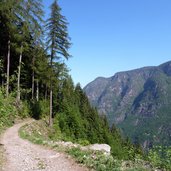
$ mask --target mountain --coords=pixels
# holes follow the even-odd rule
[[[116,73],[113,77],[107,78],[100,77],[96,79],[87,85],[84,89],[90,101],[99,111],[101,115],[106,115],[110,125],[114,123],[122,130],[125,135],[131,138],[134,143],[140,143],[146,148],[156,145],[161,144],[166,146],[171,145],[171,61],[170,61],[161,65],[152,67],[146,67],[129,71]]]

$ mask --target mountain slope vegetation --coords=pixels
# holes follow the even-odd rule
[[[84,89],[88,97],[91,102],[99,111],[102,115],[105,114],[111,126],[114,123],[121,128],[125,135],[129,136],[133,141],[135,143],[140,143],[146,148],[151,147],[154,145],[162,145],[167,146],[171,145],[171,110],[170,106],[171,102],[171,62],[167,62],[157,67],[147,67],[125,72],[116,73],[113,77],[109,78],[98,78],[94,81],[87,85]],[[99,88],[97,84],[101,84]]]

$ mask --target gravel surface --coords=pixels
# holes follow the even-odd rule
[[[15,125],[7,130],[4,134],[2,138],[1,142],[4,146],[5,150],[5,154],[7,159],[6,164],[3,168],[2,171],[41,171],[39,170],[48,171],[87,171],[89,170],[81,166],[74,162],[71,158],[66,155],[62,153],[51,150],[38,145],[32,144],[32,143],[22,139],[18,136],[18,132],[19,128],[29,122],[23,122],[25,123],[20,123]]]

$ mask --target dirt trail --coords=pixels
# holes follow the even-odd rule
[[[6,156],[7,160],[6,164],[2,170],[3,171],[41,171],[39,170],[48,171],[88,171],[88,169],[82,167],[77,164],[71,159],[69,158],[64,154],[48,149],[43,148],[42,146],[36,145],[33,144],[25,140],[21,139],[18,135],[18,131],[20,127],[27,123],[28,123],[28,121],[23,123],[17,124],[7,130],[4,134],[0,143],[2,143],[4,146],[6,152]]]

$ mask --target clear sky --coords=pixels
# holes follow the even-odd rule
[[[67,63],[68,67],[72,70],[70,72],[75,83],[81,82],[82,87],[99,76],[108,77],[113,76],[116,72],[129,70],[145,66],[151,66],[158,65],[167,61],[171,60],[171,0],[58,0],[59,4],[62,9],[62,13],[67,19],[69,23],[68,30],[73,44],[70,50],[72,56]],[[49,7],[53,0],[43,0],[47,17],[49,13]]]

